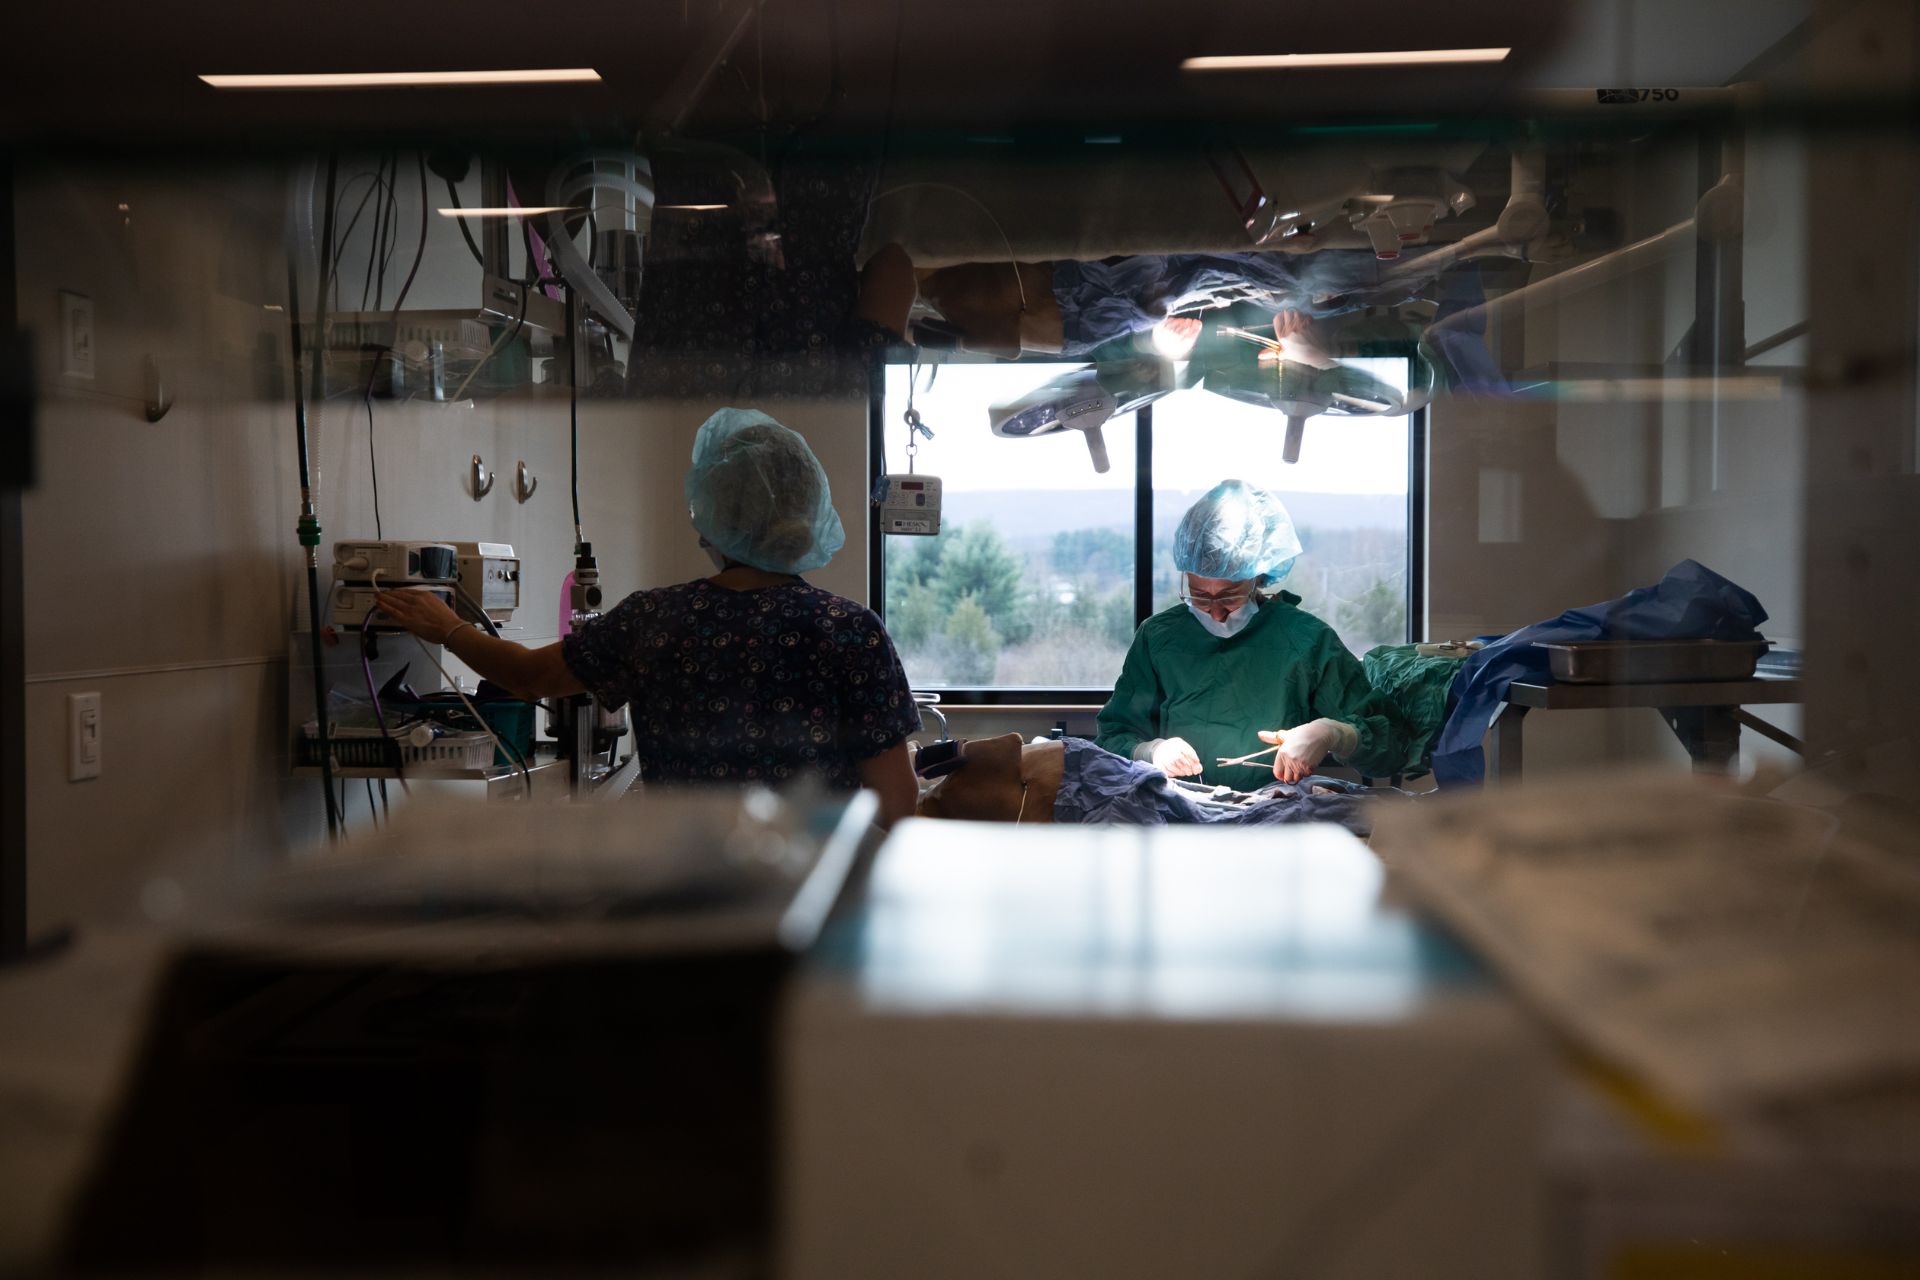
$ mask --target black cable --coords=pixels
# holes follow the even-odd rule
[[[489,725],[479,713],[477,705],[471,707],[451,676],[426,647],[427,642],[414,634],[413,640],[440,670],[443,677],[453,684],[454,700],[449,703],[442,701],[439,705],[446,705],[449,727],[459,724],[458,717],[463,713],[478,720],[478,730],[487,732],[496,745],[507,753],[523,775],[527,796],[532,797],[534,788],[530,766],[525,756],[503,735]]]
[[[395,152],[386,159],[388,169],[388,191],[386,195],[386,215],[380,219],[380,268],[372,286],[372,310],[386,312],[386,266],[394,257],[394,237],[399,221],[399,152]]]
[[[376,828],[380,825],[376,806],[372,779],[369,777],[364,779],[369,810],[369,816]]]
[[[388,344],[384,353],[392,366],[399,362],[399,315],[423,260],[427,236],[427,185],[424,152],[418,156],[420,183],[420,228],[415,258],[397,297],[389,318]],[[368,425],[369,464],[376,537],[384,537],[380,505],[375,434],[375,418],[371,395],[380,365],[380,353],[375,353],[363,391],[363,403],[366,410]],[[395,178],[397,183],[397,157]]]
[[[360,628],[361,667],[377,725],[386,741],[391,747],[392,768],[404,791],[410,795],[410,788],[404,772],[403,745],[388,722],[379,699],[379,693],[372,670],[373,654],[372,648],[375,636],[372,617],[381,611],[376,607],[369,610],[362,620]],[[385,780],[381,779],[381,787],[383,798],[385,793]]]
[[[455,582],[453,589],[458,600],[466,605],[474,614],[479,625],[486,630],[488,634],[497,639],[504,639],[497,625],[485,612],[481,605]]]
[[[371,484],[373,512],[376,524],[376,538],[384,538],[381,514],[374,426],[374,414],[370,392],[372,379],[370,374],[367,393],[362,397],[366,409],[368,425],[369,461]]]
[[[504,639],[497,625],[477,602],[456,583],[453,588],[457,598],[468,606],[479,620],[479,624],[495,639]],[[499,739],[500,745],[505,748],[522,771],[529,796],[534,792],[529,763],[516,747],[508,741],[504,734]]]
[[[339,287],[338,268],[345,246],[350,240],[354,230],[368,203],[375,193],[382,188],[376,174],[363,173],[354,176],[343,188],[336,204],[335,214],[337,218],[337,204],[344,203],[347,193],[353,184],[367,178],[374,179],[334,246],[334,270],[322,287],[323,293],[330,287],[333,293],[333,305],[337,311],[339,307],[338,291]]]
[[[375,260],[379,255],[379,244],[382,219],[381,206],[376,205],[375,215],[372,231],[372,242],[367,263],[367,268],[363,281],[363,292],[359,306],[364,312],[371,296],[373,272]],[[385,168],[385,161],[381,160],[377,162],[376,183],[384,192]]]
[[[522,302],[513,329],[503,338],[497,341],[457,388],[452,398],[456,402],[462,398],[465,392],[496,354],[514,341],[523,327],[532,290],[542,284],[552,282],[549,277],[541,277],[521,287]]]
[[[390,823],[391,815],[386,781],[383,777],[378,783],[378,788],[383,818],[385,822]]]
[[[397,316],[414,281],[421,264],[426,246],[428,226],[427,191],[427,179],[424,152],[417,155],[420,184],[420,224],[415,258],[396,298],[393,310],[395,316],[394,345],[398,343]]]
[[[307,407],[301,379],[303,348],[298,280],[298,261],[290,242],[287,258],[288,300],[296,416],[297,456],[302,505],[300,533],[307,560],[306,572],[309,609],[310,656],[314,693],[317,742],[330,841],[338,837],[341,817],[335,804],[321,622],[317,559],[318,530],[311,485]],[[324,328],[325,288],[331,261],[337,157],[330,156],[326,183],[322,254],[317,323]],[[320,361],[315,360],[315,389],[321,385]]]
[[[393,183],[392,197],[388,207],[389,211],[389,229],[387,245],[382,264],[383,273],[391,265],[398,246],[398,197],[397,188],[399,159],[397,153],[393,159],[391,172]]]
[[[485,265],[484,257],[467,224],[467,219],[458,215],[461,206],[457,188],[451,177],[445,179],[452,208],[457,212],[454,220],[457,224],[475,262],[484,269]]]
[[[465,604],[474,614],[481,626],[495,639],[504,639],[497,625],[474,598],[455,582],[453,589],[458,601]],[[502,734],[499,738],[500,745],[507,750],[524,775],[528,794],[532,796],[532,782],[529,764],[519,750]],[[529,705],[538,706],[537,701]]]

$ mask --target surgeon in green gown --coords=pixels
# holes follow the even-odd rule
[[[1406,730],[1393,706],[1372,691],[1360,664],[1328,625],[1298,607],[1298,596],[1275,589],[1302,551],[1291,520],[1277,496],[1239,480],[1225,480],[1187,511],[1175,533],[1173,556],[1181,575],[1181,602],[1149,618],[1136,631],[1111,698],[1098,716],[1098,744],[1107,750],[1156,765],[1170,775],[1249,790],[1270,780],[1299,781],[1330,759],[1370,776],[1389,777],[1406,759]],[[1276,754],[1249,765],[1219,766],[1215,760],[1259,752],[1263,744],[1278,745]]]

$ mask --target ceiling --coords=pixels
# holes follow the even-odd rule
[[[1563,54],[1576,6],[1515,0],[1448,5],[1380,0],[1368,6],[1217,0],[1178,7],[1135,0],[763,0],[583,0],[550,9],[486,0],[431,6],[332,0],[325,5],[279,6],[252,0],[202,0],[190,6],[104,0],[77,22],[62,5],[24,6],[10,15],[0,90],[0,139],[29,144],[253,146],[327,139],[437,136],[620,137],[678,115],[672,101],[697,103],[688,127],[722,128],[761,119],[784,124],[817,120],[848,129],[986,131],[1319,120],[1388,113],[1499,113],[1506,94]],[[221,93],[195,79],[201,72],[455,69],[591,65],[605,77],[598,85],[501,89]],[[1487,66],[1196,75],[1178,70],[1186,55],[1510,45],[1507,64]],[[741,30],[731,58],[702,84],[697,70],[714,67],[719,33]]]

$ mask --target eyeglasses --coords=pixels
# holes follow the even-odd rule
[[[1196,608],[1205,610],[1217,607],[1224,607],[1230,610],[1236,609],[1246,602],[1253,593],[1254,584],[1250,582],[1238,584],[1218,594],[1194,592],[1183,583],[1180,593],[1182,601]]]

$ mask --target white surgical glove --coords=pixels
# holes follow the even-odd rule
[[[1172,777],[1198,776],[1202,771],[1202,765],[1193,747],[1182,738],[1170,737],[1163,740],[1153,749],[1151,763]]]
[[[1344,722],[1323,718],[1290,729],[1258,732],[1258,737],[1263,742],[1281,745],[1273,765],[1274,778],[1287,782],[1296,782],[1312,773],[1329,754],[1348,755],[1358,746],[1357,729]]]

